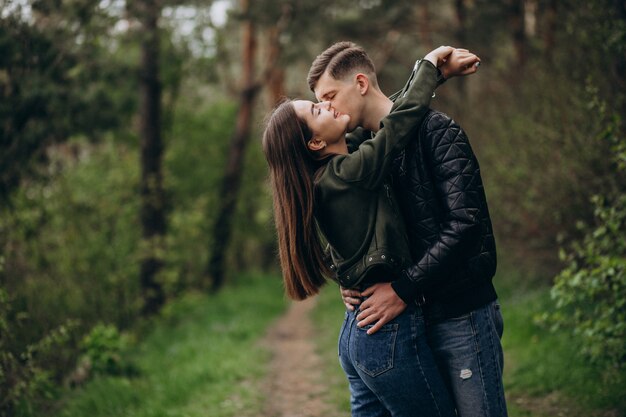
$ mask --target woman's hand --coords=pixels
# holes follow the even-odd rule
[[[445,59],[445,60],[439,67],[444,78],[447,79],[456,76],[463,76],[472,74],[476,72],[481,62],[478,56],[465,49],[454,49]]]
[[[440,46],[427,54],[423,59],[430,61],[435,67],[439,67],[445,62],[447,57],[453,52],[455,48],[448,46]]]

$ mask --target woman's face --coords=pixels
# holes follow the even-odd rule
[[[330,106],[330,102],[313,103],[312,101],[302,100],[295,100],[293,105],[298,116],[305,121],[307,125],[312,132],[314,138],[325,141],[329,145],[345,140],[345,134],[347,130],[350,119],[349,115],[340,113]]]

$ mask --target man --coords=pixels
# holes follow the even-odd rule
[[[349,309],[359,308],[359,327],[371,326],[367,334],[375,333],[412,303],[418,303],[424,312],[428,342],[461,417],[507,416],[502,379],[503,356],[500,341],[502,334],[502,320],[492,279],[496,266],[495,242],[478,164],[464,131],[451,119],[443,113],[431,111],[408,147],[394,162],[393,184],[406,224],[414,264],[404,270],[394,282],[373,285],[362,292],[342,289],[343,301]],[[330,47],[314,60],[308,75],[309,86],[319,101],[329,101],[336,111],[349,114],[351,118],[349,129],[362,128],[349,137],[357,145],[380,128],[380,121],[390,112],[393,102],[380,91],[372,62],[363,49],[351,42],[340,42]],[[457,50],[449,57],[475,70],[479,61],[464,50]],[[445,67],[442,67],[442,82],[446,79]]]

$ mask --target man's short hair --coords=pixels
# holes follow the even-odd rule
[[[317,56],[311,65],[307,79],[311,91],[314,91],[316,85],[326,70],[335,79],[340,79],[356,71],[364,72],[370,77],[372,82],[377,86],[375,68],[373,63],[363,48],[352,42],[346,41],[342,41],[334,44]]]

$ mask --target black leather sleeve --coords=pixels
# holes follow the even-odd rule
[[[427,119],[421,129],[427,129],[420,134],[425,163],[429,164],[434,184],[434,193],[433,198],[437,199],[437,206],[443,210],[437,221],[439,226],[437,236],[416,263],[402,271],[401,277],[392,283],[394,290],[407,304],[415,300],[419,294],[435,285],[443,285],[459,262],[478,250],[480,246],[481,232],[480,214],[481,208],[482,184],[478,162],[471,148],[465,132],[451,119],[441,113],[435,112],[432,117]]]

